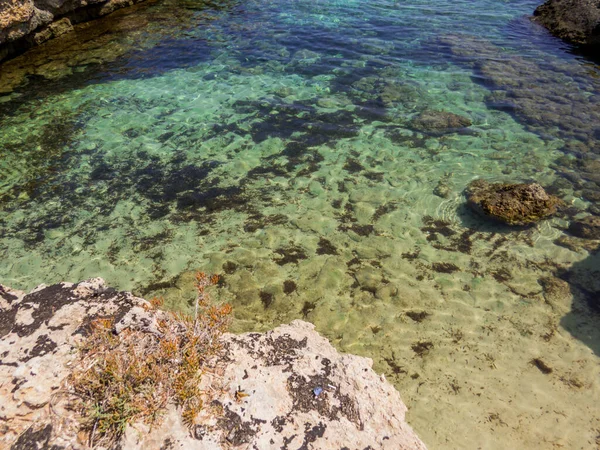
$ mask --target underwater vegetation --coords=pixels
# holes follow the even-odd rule
[[[534,3],[502,4],[485,0],[454,3],[451,8],[439,2],[263,2],[228,2],[223,8],[201,2],[143,4],[90,28],[56,41],[56,52],[43,45],[3,66],[0,103],[0,252],[11,256],[0,265],[2,282],[26,290],[43,283],[103,276],[109,284],[148,297],[163,296],[166,308],[188,314],[193,312],[195,273],[199,269],[221,274],[214,296],[233,305],[232,331],[264,330],[296,318],[308,319],[341,350],[367,356],[399,388],[411,412],[411,424],[432,448],[539,448],[540,442],[567,448],[589,447],[597,434],[597,334],[595,309],[599,208],[598,110],[598,69],[559,48],[524,18]],[[520,195],[532,201],[536,221],[510,216],[507,221],[527,226],[512,227],[471,211],[464,189],[486,182],[490,186],[541,186]],[[467,24],[473,34],[456,34],[457,24]],[[466,422],[473,426],[459,437],[454,430]],[[504,195],[491,204],[505,208]]]

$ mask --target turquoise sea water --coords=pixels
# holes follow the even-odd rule
[[[204,2],[168,0],[147,3],[77,28],[77,32],[32,50],[0,67],[0,282],[21,289],[100,276],[113,286],[145,296],[162,295],[173,309],[186,309],[193,296],[193,275],[198,269],[223,275],[215,296],[234,305],[236,331],[263,330],[299,317],[310,321],[340,349],[366,356],[398,387],[409,408],[409,421],[430,448],[596,448],[600,419],[595,407],[600,399],[597,317],[586,302],[600,291],[595,242],[575,239],[565,231],[571,219],[599,212],[600,70],[528,20],[536,1],[394,1],[272,0]],[[494,181],[538,181],[568,205],[561,214],[534,227],[513,229],[487,222],[466,209],[462,191],[476,177]],[[425,131],[415,119],[424,111],[444,111],[467,117],[473,125],[462,129]],[[545,374],[536,360],[552,368]]]

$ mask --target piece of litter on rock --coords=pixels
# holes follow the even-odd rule
[[[323,388],[321,387],[317,387],[313,389],[314,396],[317,397],[323,392]]]
[[[330,384],[328,384],[327,387],[331,389],[336,390],[336,387]]]

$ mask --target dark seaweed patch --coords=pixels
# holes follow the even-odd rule
[[[382,172],[381,172],[368,171],[363,173],[363,176],[368,179],[372,181],[381,182],[384,180],[384,175],[386,175]]]
[[[319,165],[312,161],[309,161],[307,166],[299,171],[297,174],[298,177],[308,176],[313,173],[319,170]]]
[[[145,296],[149,293],[176,287],[180,276],[176,276],[166,281],[160,281],[151,283],[139,289],[139,295]]]
[[[301,310],[301,312],[302,316],[306,318],[310,312],[311,312],[315,309],[316,305],[316,303],[307,301],[306,300]]]
[[[321,237],[319,241],[317,251],[316,253],[319,255],[337,255],[338,253],[337,248],[328,240],[322,237]]]
[[[259,143],[271,137],[278,137],[282,139],[289,139],[295,133],[303,133],[303,141],[312,146],[328,144],[343,138],[356,136],[359,132],[354,122],[354,116],[351,112],[343,110],[328,113],[319,111],[312,105],[316,104],[315,99],[286,103],[269,99],[261,99],[254,101],[246,100],[238,101],[233,105],[237,112],[245,114],[252,114],[251,118],[250,133],[254,142]]]
[[[453,273],[461,270],[460,269],[460,268],[454,264],[450,263],[433,263],[432,266],[432,270],[433,270],[439,273]]]
[[[430,313],[423,311],[409,311],[405,313],[405,314],[414,321],[418,323],[422,323],[425,319],[431,315]]]
[[[553,369],[549,366],[542,360],[539,358],[535,358],[530,361],[530,364],[536,367],[544,374],[549,374],[553,372]]]
[[[251,180],[264,178],[268,176],[277,177],[285,177],[289,174],[286,169],[279,166],[269,166],[265,167],[261,165],[250,170],[247,175],[247,179]]]
[[[223,269],[226,274],[230,275],[232,274],[237,270],[238,266],[237,264],[231,261],[226,261],[222,266]]]
[[[414,252],[406,252],[401,255],[403,259],[408,259],[406,260],[412,261],[418,258],[420,254],[420,248],[416,248]]]
[[[270,307],[269,306],[273,303],[274,297],[275,296],[271,293],[263,291],[261,291],[259,295],[262,303],[265,309]]]
[[[17,198],[24,193],[31,200],[46,196],[48,191],[71,191],[74,186],[57,186],[57,180],[64,174],[66,162],[71,156],[71,147],[77,137],[78,132],[85,123],[77,115],[77,110],[72,113],[57,113],[48,124],[42,125],[38,128],[36,133],[27,135],[24,139],[11,142],[3,142],[1,153],[26,154],[27,178],[14,186],[0,198],[0,203],[4,203]]]
[[[133,139],[137,137],[141,134],[141,130],[135,129],[136,128],[131,128],[122,132],[122,135],[130,139]]]
[[[428,240],[437,240],[437,233],[445,237],[451,237],[457,233],[450,227],[450,223],[445,221],[433,218],[429,216],[423,217],[423,222],[426,226],[421,228],[421,231],[428,234]]]
[[[104,162],[100,162],[91,172],[89,176],[91,181],[109,180],[114,178],[115,174],[112,167],[108,164]]]
[[[301,247],[295,246],[291,246],[287,247],[283,247],[274,251],[282,257],[274,260],[278,265],[283,265],[291,263],[297,264],[299,261],[307,258],[305,251]]]
[[[139,150],[129,162],[111,163],[100,153],[92,155],[90,160],[91,170],[83,179],[74,181],[68,178],[70,165],[76,165],[78,160],[74,158],[61,160],[65,170],[53,172],[52,177],[38,177],[45,180],[45,184],[39,184],[35,195],[31,195],[29,200],[18,200],[12,203],[8,209],[36,209],[36,216],[29,215],[21,222],[8,229],[6,234],[17,236],[29,245],[35,245],[43,240],[47,230],[60,227],[67,228],[78,216],[74,213],[83,207],[90,208],[90,198],[89,191],[80,187],[95,186],[111,195],[93,197],[95,213],[108,217],[120,199],[136,199],[146,210],[148,219],[157,219],[172,213],[173,222],[194,220],[206,222],[211,220],[210,214],[228,209],[246,210],[247,204],[243,188],[237,186],[219,187],[217,178],[211,176],[211,172],[220,164],[213,161],[206,161],[198,165],[188,163],[183,152],[175,152],[170,160],[165,161]],[[100,228],[94,220],[78,227],[77,234],[83,237],[86,246],[92,245]],[[51,209],[34,208],[26,203],[49,202],[58,197],[61,202],[54,202],[57,206]],[[151,248],[151,240],[139,242],[143,250]],[[48,136],[43,141],[52,140]]]
[[[290,280],[286,280],[283,284],[283,292],[287,295],[291,294],[297,290],[297,285],[294,281]]]
[[[424,216],[423,221],[425,226],[420,229],[426,234],[426,238],[432,245],[436,249],[451,251],[456,251],[467,254],[471,253],[473,244],[470,238],[477,232],[472,229],[467,229],[457,236],[457,231],[451,228],[450,223],[445,221],[433,218],[429,216]],[[450,242],[445,244],[440,241],[440,236],[446,239]]]
[[[352,231],[360,236],[369,236],[375,232],[373,225],[369,224],[365,225],[360,225],[355,223],[350,226],[344,225],[343,224],[338,227],[339,231],[345,231],[343,232]]]
[[[354,208],[352,204],[350,203],[346,203],[344,207],[344,213],[338,216],[338,220],[343,224],[345,224],[357,222],[357,220],[354,216]]]
[[[408,372],[401,366],[397,364],[394,358],[385,357],[384,360],[390,368],[392,372],[394,375],[407,374]]]
[[[173,132],[167,132],[162,134],[156,139],[160,142],[163,143],[167,141],[172,137],[173,137],[175,133]]]
[[[295,160],[301,160],[302,157],[309,152],[310,152],[309,148],[306,143],[301,142],[297,141],[291,141],[286,144],[284,150],[280,154],[280,156],[286,156],[290,161]]]
[[[361,262],[359,258],[358,257],[354,257],[354,258],[350,260],[346,263],[349,268],[356,265],[360,265]]]
[[[411,345],[412,350],[419,356],[422,357],[427,354],[430,350],[434,346],[432,342],[428,341],[421,341]]]
[[[375,212],[372,218],[373,223],[374,222],[378,220],[384,215],[385,215],[397,209],[397,206],[393,204],[389,203],[388,204],[380,205]]]
[[[139,251],[146,251],[159,245],[164,245],[170,240],[172,232],[168,231],[163,231],[152,236],[144,237],[134,240],[134,247]]]
[[[343,169],[351,173],[357,173],[365,169],[359,161],[353,158],[348,158],[345,163],[343,167]]]
[[[198,192],[187,192],[181,195],[176,202],[179,209],[194,209],[205,208],[209,213],[217,212],[229,209],[235,209],[246,204],[246,200],[242,195],[242,190],[237,187],[227,187],[225,188],[216,187]]]
[[[513,278],[510,272],[510,271],[505,268],[501,268],[491,273],[495,280],[501,283],[508,281],[509,281]]]
[[[280,225],[288,223],[288,218],[286,215],[280,214],[265,216],[259,213],[255,213],[250,216],[246,221],[244,225],[244,230],[247,232],[253,232],[259,229],[263,229],[268,225]]]

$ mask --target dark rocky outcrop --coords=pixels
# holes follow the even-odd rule
[[[547,28],[552,34],[570,43],[586,46],[593,46],[600,49],[600,3],[596,0],[549,0],[535,10],[533,20]]]
[[[475,180],[469,184],[465,192],[468,204],[472,209],[486,216],[510,225],[520,226],[532,224],[552,215],[556,212],[557,206],[561,204],[561,200],[549,194],[537,183],[508,184],[504,183],[489,183],[483,180]]]
[[[57,37],[73,30],[73,24],[88,21],[111,13],[118,9],[138,3],[144,0],[4,0],[0,0],[0,61],[48,40]]]

